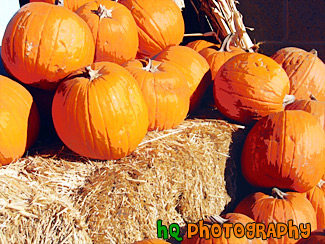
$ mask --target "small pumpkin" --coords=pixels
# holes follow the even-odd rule
[[[119,65],[111,62],[98,62],[74,72],[63,81],[57,89],[53,99],[52,110],[52,115],[55,128],[58,135],[65,145],[73,151],[82,156],[103,160],[119,159],[128,155],[134,150],[144,137],[147,131],[148,125],[148,109],[140,88],[134,78],[129,72]]]
[[[173,0],[157,0],[153,1],[141,0],[119,0],[119,2],[128,8],[133,16],[138,27],[139,41],[139,54],[137,57],[141,58],[148,57],[152,57],[169,46],[178,45],[182,42],[185,29],[184,20],[180,9]]]
[[[125,63],[123,65],[136,79],[143,93],[148,107],[149,117],[149,126],[148,130],[162,130],[174,128],[180,124],[185,119],[189,109],[190,90],[187,85],[185,78],[181,72],[176,69],[173,65],[166,63],[149,59],[150,60],[132,60]]]
[[[187,43],[186,46],[191,48],[198,52],[199,52],[203,49],[209,47],[215,46],[220,48],[220,45],[204,40],[199,40],[201,39],[197,40]]]
[[[313,99],[309,100],[303,99],[296,100],[292,103],[288,104],[285,108],[287,110],[302,110],[310,113],[317,118],[320,123],[320,124],[325,131],[325,101],[319,101],[312,96]]]
[[[191,91],[190,106],[190,112],[191,112],[198,108],[205,93],[209,85],[212,84],[210,68],[208,63],[199,53],[188,47],[184,46],[170,46],[162,51],[154,58],[155,60],[169,63],[173,65],[183,73],[187,81],[188,86]]]
[[[243,124],[252,124],[263,117],[275,112],[284,110],[284,106],[291,97],[286,96],[289,92],[290,85],[288,77],[282,67],[272,59],[262,54],[256,53],[242,53],[231,58],[222,65],[219,70],[214,81],[213,94],[216,106],[220,112],[229,118]]]
[[[37,138],[39,132],[40,122],[38,110],[36,104],[35,104],[31,95],[24,87],[15,81],[4,76],[0,75],[0,165],[6,165],[20,158],[25,152],[28,149],[33,145]]]
[[[152,239],[146,239],[139,241],[134,242],[133,244],[168,244],[170,243],[163,240],[155,238],[150,238]]]
[[[197,234],[188,239],[188,233],[186,233],[181,244],[219,244],[228,243],[237,244],[235,243],[242,244],[262,244],[267,242],[261,239],[262,238],[258,238],[248,239],[245,235],[244,231],[240,233],[244,235],[240,238],[234,234],[234,227],[230,232],[230,238],[226,238],[224,231],[220,237],[214,237],[210,234],[210,238],[206,239],[207,238],[201,237]],[[235,226],[235,224],[240,224],[244,228],[249,223],[255,222],[254,220],[247,216],[243,214],[239,213],[229,213],[219,216],[212,216],[205,220],[203,223],[206,227],[207,225],[210,230],[213,224],[218,224],[221,228],[224,223],[230,224],[234,224],[231,226]],[[242,229],[238,228],[240,232]]]
[[[296,244],[325,244],[325,229],[318,229],[313,231],[312,231],[309,237],[304,239],[302,238],[295,243]]]
[[[273,113],[263,118],[255,124],[248,134],[246,138],[242,152],[241,161],[242,172],[247,181],[254,186],[267,188],[276,187],[283,189],[289,189],[300,192],[305,192],[316,186],[319,181],[325,172],[325,134],[318,121],[313,115],[301,110],[287,110]]]
[[[41,2],[25,4],[11,19],[5,31],[2,42],[1,55],[4,66],[8,72],[20,81],[26,84],[48,90],[55,90],[61,80],[73,71],[84,66],[91,64],[93,61],[95,48],[93,38],[90,30],[86,23],[77,15],[66,8]]]
[[[316,230],[317,226],[316,215],[312,205],[304,195],[304,194],[296,192],[283,192],[277,188],[273,188],[271,195],[260,192],[256,192],[249,195],[238,204],[234,212],[244,214],[251,218],[256,222],[263,223],[267,226],[271,224],[281,223],[288,224],[288,221],[292,221],[292,225],[300,226],[298,224],[310,224],[311,231]],[[277,239],[272,237],[268,238],[268,243],[283,244],[291,244],[295,243],[297,239],[289,238],[289,234],[285,234],[282,238]],[[298,233],[297,238],[301,238]]]
[[[117,2],[104,0],[97,0],[85,4],[79,8],[76,12],[88,25],[92,32],[95,43],[95,57],[94,62],[107,61],[114,62],[119,64],[135,58],[138,48],[138,37],[137,26],[129,10],[123,5]]]
[[[74,12],[75,11],[80,7],[85,4],[94,0],[30,0],[30,2],[44,2],[61,6],[63,6]]]
[[[289,94],[293,95],[298,99],[309,99],[310,96],[313,95],[318,98],[319,101],[325,101],[325,85],[324,81],[325,73],[325,65],[322,60],[317,57],[317,51],[315,50],[308,52],[302,49],[294,47],[287,47],[279,50],[272,55],[271,58],[281,65],[286,72],[289,78],[290,82],[290,90]]]
[[[313,188],[305,193],[305,194],[307,198],[312,204],[316,212],[317,218],[317,229],[321,229],[325,228],[325,182],[322,178],[317,185]]]

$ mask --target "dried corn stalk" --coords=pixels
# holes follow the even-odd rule
[[[233,0],[190,0],[193,6],[196,10],[198,14],[202,12],[206,15],[211,22],[211,27],[218,35],[221,39],[225,39],[227,36],[232,35],[232,41],[238,46],[246,50],[253,51],[254,45],[246,31],[246,28],[243,22],[243,17],[241,13],[237,10],[236,5],[237,1]]]

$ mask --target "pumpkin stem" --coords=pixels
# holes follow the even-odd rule
[[[273,188],[272,191],[272,196],[275,198],[280,199],[284,199],[288,194],[283,192],[277,188]]]
[[[219,52],[223,52],[228,51],[226,52],[231,52],[230,48],[230,44],[235,35],[233,34],[235,33],[232,33],[228,35],[224,40],[221,47],[220,46]]]
[[[101,73],[100,75],[99,70],[94,70],[90,67],[92,66],[87,66],[86,69],[90,78],[89,80],[92,81],[97,78],[101,76]]]
[[[55,0],[55,5],[62,6],[64,6],[64,0]]]
[[[312,54],[316,56],[317,57],[318,57],[318,53],[317,50],[313,49],[309,52]]]
[[[159,65],[155,66],[153,66],[152,61],[152,59],[148,58],[148,62],[147,66],[143,67],[142,69],[146,71],[150,72],[154,73],[152,72],[156,72],[158,71],[158,67],[162,64],[160,63]]]
[[[100,4],[97,10],[93,10],[93,12],[99,16],[100,20],[104,18],[112,18],[112,13],[113,9],[108,9],[110,10],[106,9],[106,7],[104,5]]]
[[[225,223],[229,221],[228,219],[222,218],[221,216],[215,215],[216,216],[211,215],[213,216],[208,217],[209,221],[211,221],[212,224],[216,223],[220,224],[220,225]]]
[[[285,95],[283,102],[283,107],[287,106],[289,104],[293,103],[295,100],[295,96],[293,95]]]
[[[317,185],[320,189],[325,183],[325,181],[322,179],[321,178]]]
[[[314,101],[318,101],[316,97],[312,94],[310,95],[310,99]]]

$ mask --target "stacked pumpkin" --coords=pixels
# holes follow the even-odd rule
[[[6,70],[17,80],[31,90],[38,88],[44,91],[56,92],[52,100],[44,102],[44,97],[37,92],[33,93],[43,110],[42,114],[49,111],[56,131],[59,137],[66,146],[80,155],[95,159],[108,160],[121,158],[130,154],[142,140],[148,130],[162,130],[174,128],[182,122],[190,111],[197,108],[204,93],[211,81],[209,66],[205,59],[189,47],[179,46],[184,34],[184,22],[181,11],[173,0],[145,1],[124,0],[117,2],[108,0],[80,1],[34,1],[22,7],[13,17],[7,27],[3,39],[1,56]],[[187,60],[182,59],[186,54]]]

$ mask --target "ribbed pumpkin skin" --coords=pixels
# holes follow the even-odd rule
[[[117,2],[104,0],[97,0],[86,4],[79,8],[76,12],[88,25],[92,32],[95,43],[95,57],[94,62],[107,61],[114,62],[119,64],[135,58],[138,50],[138,37],[137,26],[129,10],[123,5]],[[111,17],[104,17],[100,18],[100,14],[95,12],[99,9],[101,3],[108,11],[111,11]]]
[[[185,29],[184,20],[180,9],[173,0],[157,0],[153,1],[141,0],[119,0],[119,2],[127,7],[131,12],[138,27],[139,41],[139,57],[152,57],[167,47],[180,44],[183,39]]]
[[[156,56],[155,60],[169,63],[175,66],[179,70],[183,73],[187,81],[188,86],[191,90],[190,107],[190,111],[195,110],[199,105],[203,96],[206,91],[208,87],[212,83],[209,65],[205,59],[197,52],[190,48],[185,46],[172,46],[165,49]]]
[[[211,238],[206,240],[206,239],[200,237],[198,234],[189,239],[187,237],[187,233],[183,238],[183,242],[182,240],[181,244],[236,244],[260,244],[267,243],[261,239],[257,239],[255,238],[250,240],[246,238],[245,234],[242,238],[238,238],[234,236],[233,231],[232,229],[231,231],[230,238],[225,238],[224,233],[221,237],[217,238],[210,236]],[[220,216],[228,221],[227,222],[227,223],[231,223],[233,224],[240,223],[245,227],[246,224],[254,222],[254,220],[247,216],[243,214],[239,213],[227,213],[227,214]],[[207,223],[211,223],[211,225],[212,225],[211,221],[206,221]]]
[[[245,51],[239,48],[234,47],[230,47],[230,52],[226,51],[219,51],[219,48],[215,46],[211,46],[213,47],[207,47],[201,50],[199,53],[201,55],[206,59],[210,67],[212,80],[214,80],[218,71],[223,64],[232,57],[238,54],[245,53]]]
[[[74,12],[75,11],[80,7],[85,4],[94,0],[61,0],[58,2],[62,2],[64,7],[65,7]],[[44,2],[52,4],[55,4],[57,0],[30,0],[30,2]]]
[[[92,63],[94,56],[94,42],[88,26],[79,16],[67,9],[62,7],[45,3],[28,3],[22,7],[10,21],[4,34],[2,45],[1,54],[4,66],[8,71],[21,82],[37,87],[48,90],[54,90],[57,86],[59,81],[73,71],[77,69]]]
[[[0,165],[5,165],[10,163],[14,160],[19,159],[24,153],[35,141],[38,135],[40,123],[38,111],[31,95],[22,85],[4,76],[0,75]]]
[[[285,72],[280,65],[270,58],[264,55],[256,53],[242,53],[231,58],[221,66],[214,81],[213,95],[217,108],[226,116],[234,120],[243,124],[250,124],[269,114],[283,110],[283,102],[285,95],[289,93],[289,80]]]
[[[219,48],[221,47],[219,46],[221,45],[217,44],[204,40],[197,40],[190,42],[185,45],[186,46],[191,48],[198,52],[199,52],[203,49],[209,47],[215,46]]]
[[[139,87],[132,75],[128,73],[125,69],[117,64],[108,62],[99,62],[91,65],[92,70],[99,70],[100,76],[90,81],[85,67],[73,73],[60,84],[54,96],[52,107],[52,113],[54,125],[58,135],[65,145],[78,154],[86,157],[103,160],[118,159],[128,155],[134,150],[144,137],[147,131],[148,125],[148,111],[143,96]]]
[[[277,187],[283,189],[289,189],[300,192],[305,192],[316,186],[323,175],[325,171],[325,136],[324,131],[319,124],[318,120],[312,114],[299,110],[286,110],[276,113],[274,113],[262,119],[256,123],[248,134],[244,144],[241,160],[242,170],[244,176],[249,183],[258,187]]]
[[[285,108],[287,110],[302,110],[310,113],[316,117],[319,120],[320,124],[324,130],[325,132],[325,102],[311,100],[299,99],[301,100],[297,100],[292,103],[287,105]]]
[[[248,196],[241,201],[236,208],[234,212],[245,214],[251,218],[256,222],[263,223],[267,226],[271,223],[283,223],[287,224],[288,220],[293,220],[293,225],[299,226],[300,222],[304,224],[309,223],[311,224],[311,231],[316,230],[317,226],[316,218],[316,214],[311,204],[308,200],[302,193],[292,192],[287,192],[288,195],[283,198],[285,199],[280,199],[261,192],[257,192]],[[289,238],[288,235],[284,235],[281,239],[271,238],[268,239],[268,243],[283,244],[292,244],[297,241],[293,238]]]
[[[189,109],[190,90],[187,86],[187,84],[183,74],[170,64],[157,61],[153,61],[153,66],[158,67],[151,71],[147,71],[142,69],[148,65],[148,61],[142,60],[132,60],[122,64],[135,78],[140,86],[148,106],[149,120],[149,125],[148,130],[162,130],[174,128],[180,124],[185,119]]]
[[[325,229],[317,229],[319,230],[312,231],[310,237],[306,239],[302,239],[298,240],[295,244],[324,244],[325,242]]]
[[[305,194],[307,198],[312,204],[316,212],[317,220],[317,229],[321,229],[325,228],[325,186],[324,181],[321,181],[319,184],[307,192]]]
[[[170,243],[163,240],[159,239],[152,238],[154,239],[147,239],[135,242],[132,244],[168,244]]]
[[[297,99],[309,99],[311,94],[315,96],[319,101],[325,101],[325,84],[324,80],[325,74],[325,64],[316,55],[311,52],[307,52],[301,49],[293,47],[288,47],[279,50],[270,57],[280,64],[286,72],[290,80],[290,94],[294,94]]]

